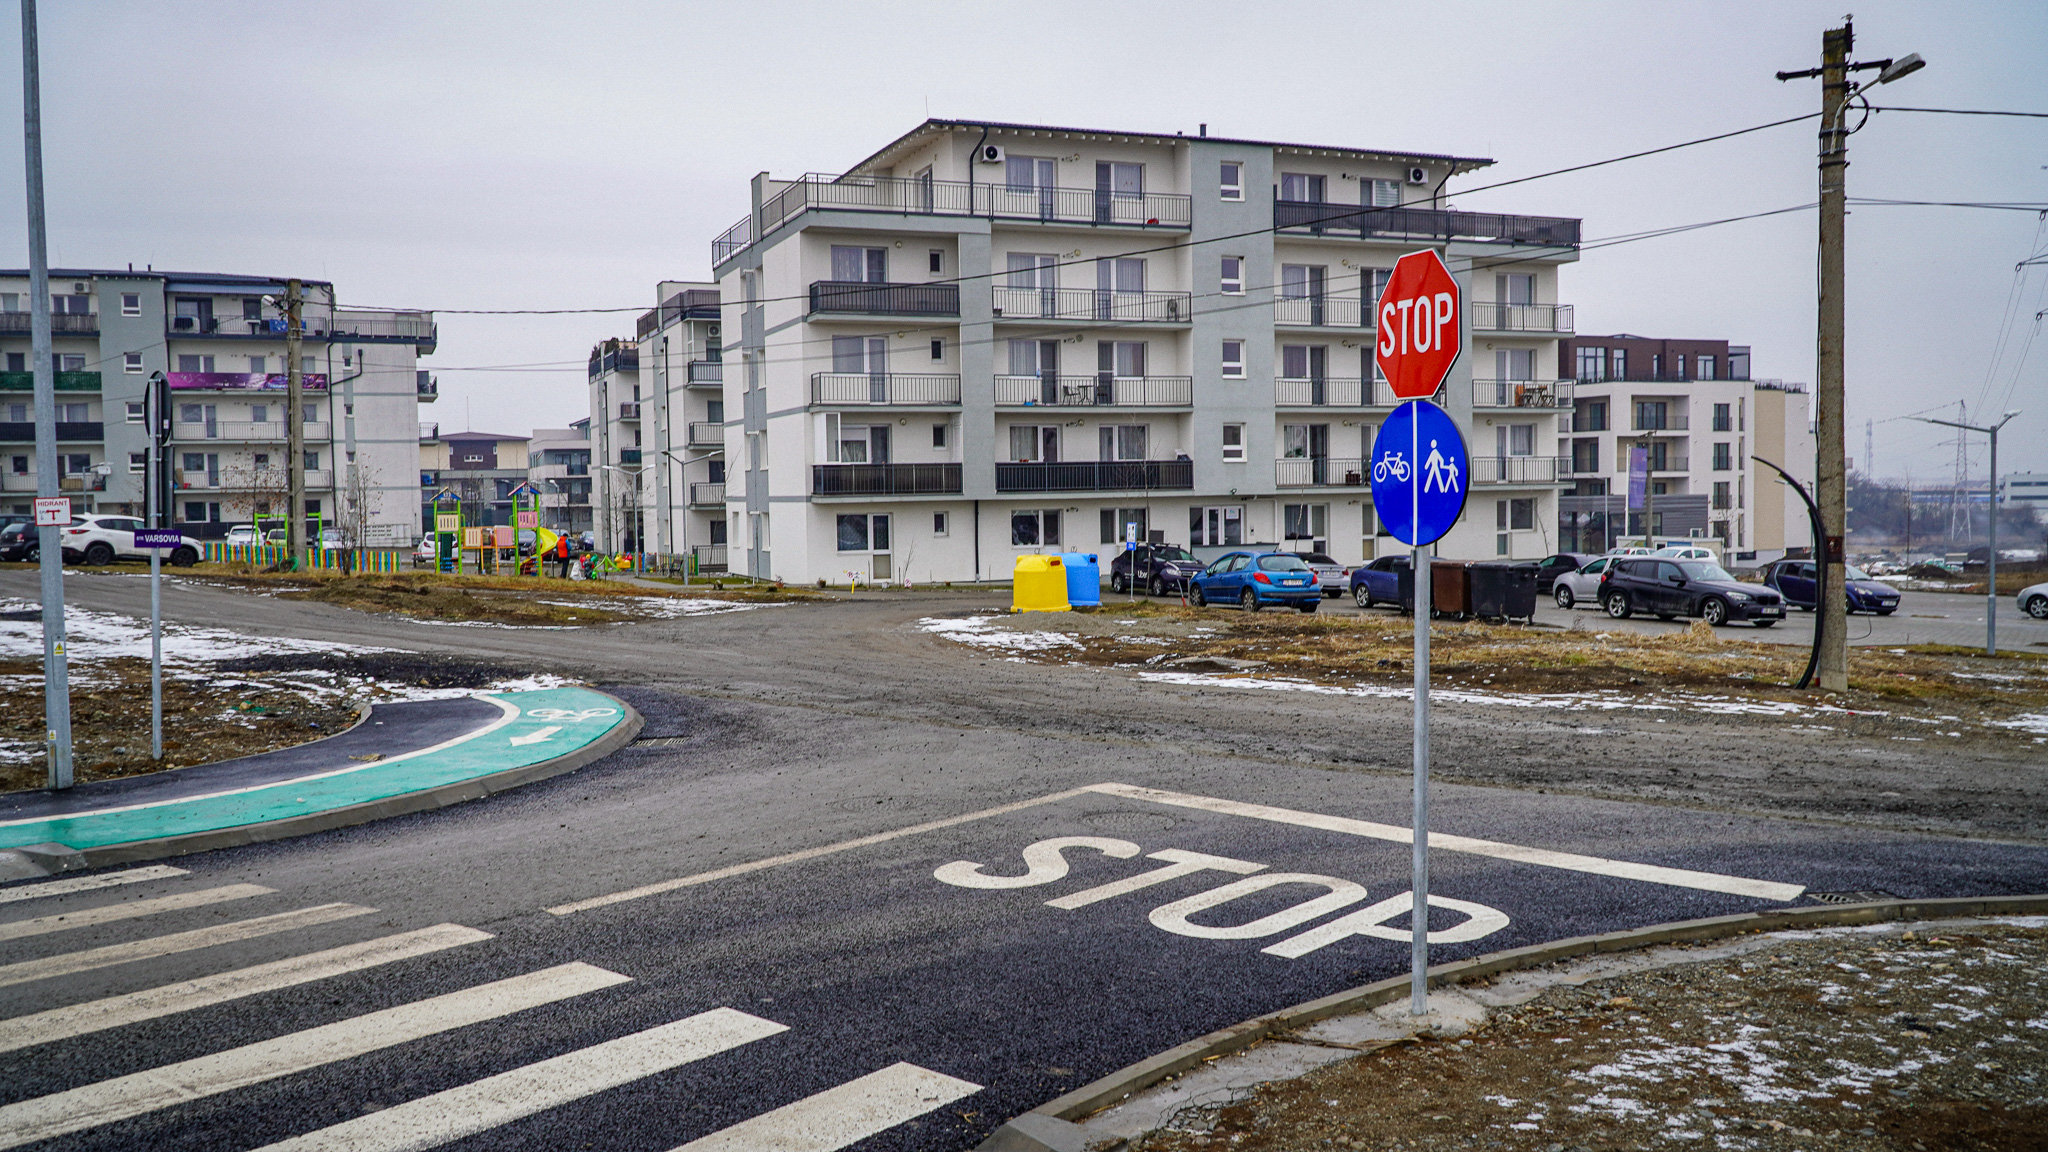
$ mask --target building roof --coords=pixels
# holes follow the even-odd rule
[[[161,273],[148,269],[138,273],[131,269],[50,268],[49,273],[51,280],[92,277],[149,279],[190,283],[197,282],[215,283],[227,286],[250,287],[281,286],[292,277],[259,276],[242,274],[167,271]],[[0,269],[0,276],[29,277],[30,269]],[[298,276],[302,285],[332,287],[331,282]]]
[[[443,433],[439,438],[445,441],[467,440],[472,441],[511,441],[526,442],[530,437],[514,435],[471,431]]]

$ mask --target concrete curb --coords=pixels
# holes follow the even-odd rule
[[[356,805],[251,825],[81,850],[85,868],[131,863],[299,836],[454,805],[576,770],[629,745],[644,725],[644,717],[628,703],[609,694],[586,689],[616,702],[622,710],[622,720],[600,739],[557,758],[496,773]]]
[[[1142,1090],[1214,1058],[1247,1048],[1271,1036],[1295,1031],[1323,1019],[1372,1009],[1409,995],[1409,976],[1403,975],[1305,1002],[1219,1030],[1128,1066],[1048,1102],[1004,1125],[978,1147],[978,1152],[1064,1152],[1084,1146],[1073,1122],[1113,1105]],[[2016,896],[1879,901],[1860,904],[1787,909],[1666,923],[1630,930],[1572,938],[1493,953],[1429,968],[1428,983],[1434,987],[1602,952],[1614,952],[1682,941],[1709,940],[1763,931],[1965,916],[2048,913],[2048,893]]]

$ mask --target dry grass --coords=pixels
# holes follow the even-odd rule
[[[422,619],[487,622],[514,625],[586,626],[636,620],[634,613],[618,610],[617,601],[668,598],[713,599],[755,603],[806,598],[805,592],[759,587],[718,589],[697,585],[672,591],[619,580],[573,581],[549,577],[477,576],[419,572],[348,575],[325,572],[275,573],[250,570],[246,565],[203,565],[182,571],[189,575],[221,584],[273,592],[283,599],[312,601],[365,611],[394,613]]]

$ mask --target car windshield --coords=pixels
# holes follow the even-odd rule
[[[1714,581],[1733,581],[1734,577],[1718,564],[1710,561],[1684,561],[1677,565],[1689,580]]]
[[[1258,568],[1267,571],[1307,571],[1308,567],[1299,556],[1282,554],[1259,557]]]
[[[1850,566],[1845,566],[1845,578],[1851,580],[1863,581],[1873,579],[1866,572],[1859,568],[1852,565]]]
[[[1323,554],[1311,553],[1309,554],[1301,554],[1300,558],[1305,562],[1311,565],[1335,566],[1337,562],[1332,558]]]
[[[1164,561],[1185,562],[1196,562],[1197,558],[1190,552],[1182,548],[1167,546],[1153,548],[1153,555],[1155,559]]]

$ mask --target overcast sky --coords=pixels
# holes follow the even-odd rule
[[[1814,127],[1810,122],[1576,175],[1458,198],[1457,189],[1805,113],[1818,108],[1816,81],[1776,82],[1773,72],[1817,64],[1821,30],[1842,16],[1840,3],[1136,3],[935,4],[431,3],[71,3],[43,5],[43,92],[52,262],[295,275],[333,280],[344,303],[440,309],[440,401],[421,418],[520,435],[585,415],[584,356],[597,338],[632,334],[633,313],[539,317],[458,316],[445,309],[650,307],[657,279],[708,279],[708,241],[745,213],[749,176],[840,170],[930,116],[1193,134],[1201,121],[1216,135],[1493,157],[1497,167],[1452,183],[1455,204],[1475,210],[1579,216],[1590,239],[1806,204],[1815,198]],[[1849,454],[1864,457],[1865,420],[1875,421],[1875,470],[1922,481],[1954,473],[1945,432],[1899,418],[1937,405],[2026,409],[2002,442],[2001,464],[2048,469],[2048,335],[2015,367],[2048,297],[2048,264],[2015,285],[2014,265],[2048,243],[2034,212],[1863,206],[1849,220]],[[1802,212],[1588,252],[1561,279],[1581,332],[1726,339],[1752,345],[1757,375],[1813,380],[1815,219]],[[1929,67],[1882,92],[1877,104],[2047,111],[2048,4],[1857,4],[1858,59],[1921,52]],[[1921,200],[2048,202],[2048,121],[1886,113],[1852,138],[1850,195]],[[26,265],[19,176],[0,202],[8,263]],[[6,52],[5,100],[18,113],[18,57]],[[19,134],[0,139],[0,165],[20,173]],[[1992,363],[2008,305],[2015,315],[2002,363]]]

